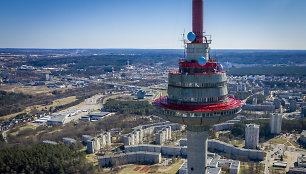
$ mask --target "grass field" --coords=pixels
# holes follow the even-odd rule
[[[275,137],[276,138],[273,138],[267,141],[269,143],[281,144],[285,144],[287,141],[287,140]]]
[[[163,96],[167,95],[167,90],[157,90],[162,93]]]
[[[297,148],[300,148],[300,144],[299,146],[295,141],[289,140],[288,141],[285,139],[274,137],[276,138],[273,138],[267,141],[268,143],[283,144],[287,146],[293,146]]]
[[[31,124],[27,124],[26,126],[21,127],[16,131],[12,133],[9,134],[16,136],[15,135],[19,134],[20,131],[27,129],[36,129],[37,126]]]
[[[248,169],[248,163],[246,162],[241,162],[241,164],[239,174],[243,174],[247,173]]]
[[[264,166],[265,168],[264,164],[251,162],[242,162],[241,161],[240,166],[239,174],[246,174],[250,173],[249,174],[253,173],[260,174],[264,174]]]
[[[42,94],[50,93],[51,92],[55,90],[50,88],[49,88],[46,86],[31,86],[15,85],[9,85],[5,86],[1,86],[0,89],[1,90],[9,92],[22,93],[31,95]]]
[[[36,105],[27,107],[26,109],[22,111],[17,113],[11,114],[4,116],[0,117],[0,121],[4,121],[14,117],[18,115],[19,114],[26,113],[30,113],[32,109],[37,109],[39,111],[43,109],[48,110],[51,108],[49,107],[53,107],[53,108],[57,106],[63,105],[73,102],[77,100],[75,96],[69,96],[71,97],[61,98],[63,99],[58,99],[53,101],[52,104],[43,106],[44,105]]]
[[[277,173],[284,174],[286,173],[286,169],[285,168],[273,167],[273,165],[270,169],[270,174],[271,174]]]
[[[157,172],[157,173],[170,174],[176,174],[180,167],[183,163],[184,162],[183,160],[179,160],[179,161],[174,164],[173,164],[170,166],[165,170],[160,171],[160,168]]]
[[[231,143],[230,144],[240,147],[244,147],[245,145],[245,141],[243,140],[233,140],[229,142]]]
[[[105,97],[103,101],[103,106],[107,101],[109,99],[114,99],[120,96],[121,95],[113,95],[111,96]]]

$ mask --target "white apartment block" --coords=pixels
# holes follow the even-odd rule
[[[281,114],[273,113],[270,116],[270,133],[273,134],[280,134],[281,130],[282,119],[282,115]]]
[[[249,149],[256,149],[258,147],[259,143],[259,128],[260,126],[253,123],[251,124],[246,124],[245,133],[245,147]]]

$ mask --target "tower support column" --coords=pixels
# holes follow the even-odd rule
[[[208,127],[196,126],[187,126],[187,160],[188,174],[207,174],[207,149],[208,131]]]

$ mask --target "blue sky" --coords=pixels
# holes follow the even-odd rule
[[[182,48],[181,33],[191,31],[191,0],[0,0],[0,48],[133,48],[156,49]],[[207,34],[211,34],[213,41],[212,48],[221,49],[301,49],[306,50],[306,0],[205,0],[205,6],[204,27]]]

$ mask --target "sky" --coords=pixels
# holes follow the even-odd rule
[[[191,16],[192,0],[0,0],[0,48],[102,48],[167,49],[183,49],[182,34],[192,31],[192,20]],[[213,42],[211,46],[214,49],[274,49],[297,50],[306,50],[306,0],[204,0],[205,7],[204,11],[204,29],[207,34],[212,35]]]

